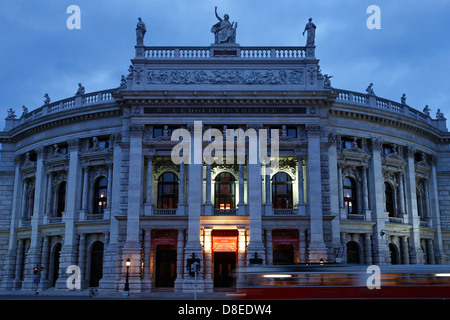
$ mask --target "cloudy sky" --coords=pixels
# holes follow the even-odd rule
[[[141,16],[147,27],[145,46],[209,46],[215,39],[209,28],[217,22],[214,13],[214,6],[218,6],[219,15],[229,14],[231,21],[238,21],[237,42],[242,46],[304,46],[306,39],[301,34],[307,21],[311,16],[316,26],[316,52],[323,73],[331,74],[333,87],[361,92],[373,81],[376,95],[399,102],[402,94],[406,92],[408,104],[421,111],[426,104],[431,106],[433,118],[438,107],[450,117],[450,36],[450,0],[419,1],[415,0],[180,0],[15,0],[0,0],[1,83],[0,90],[0,130],[3,130],[7,109],[11,107],[20,115],[22,105],[26,105],[30,111],[42,106],[44,93],[48,92],[53,102],[73,96],[80,81],[89,92],[118,87],[121,74],[126,74],[134,52],[136,19]],[[68,30],[66,23],[70,15],[66,11],[71,4],[81,8],[81,30]],[[366,11],[370,5],[377,5],[381,10],[381,29],[369,30],[365,24],[370,15]]]

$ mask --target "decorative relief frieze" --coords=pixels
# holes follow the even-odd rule
[[[147,84],[273,84],[304,84],[304,69],[293,69],[291,70],[152,70],[147,73]]]

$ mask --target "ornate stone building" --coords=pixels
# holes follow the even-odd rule
[[[366,94],[333,88],[329,76],[321,72],[314,46],[296,47],[243,47],[232,40],[203,47],[150,47],[138,45],[127,76],[122,78],[119,88],[86,94],[80,83],[76,96],[52,103],[47,95],[44,105],[19,117],[10,109],[0,140],[2,145],[0,168],[0,288],[34,290],[36,277],[40,278],[39,287],[67,290],[68,266],[75,265],[80,267],[82,289],[91,286],[115,292],[124,290],[126,260],[130,258],[129,279],[131,291],[146,292],[168,287],[178,291],[192,291],[194,279],[187,268],[187,262],[193,255],[200,259],[199,289],[209,292],[217,288],[239,286],[240,274],[236,271],[256,258],[267,264],[320,262],[374,264],[443,264],[450,251],[450,151],[445,119],[440,113],[436,119],[407,105],[377,97],[370,85]],[[268,175],[261,174],[262,163],[173,163],[171,153],[180,140],[171,138],[175,129],[184,128],[192,134],[192,144],[207,148],[211,140],[195,138],[194,121],[201,121],[204,131],[213,127],[223,132],[239,129],[257,133],[262,129],[275,129],[279,134],[279,167]],[[245,160],[253,152],[248,142]]]

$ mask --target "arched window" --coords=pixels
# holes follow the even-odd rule
[[[353,179],[348,177],[344,177],[343,183],[343,187],[344,205],[347,211],[347,214],[357,214],[358,212],[356,188],[356,183]]]
[[[215,208],[223,210],[235,209],[235,179],[233,175],[229,173],[225,172],[218,175],[215,179]]]
[[[57,202],[56,213],[56,217],[61,217],[63,212],[65,211],[65,207],[66,189],[66,182],[64,181],[59,184],[57,192]]]
[[[389,247],[391,262],[391,264],[398,264],[399,262],[399,253],[398,249],[396,245],[392,243],[389,243]]]
[[[386,182],[385,183],[385,197],[386,211],[390,214],[387,216],[391,217],[395,217],[394,198],[393,188],[392,187],[390,183]]]
[[[158,200],[157,204],[158,208],[163,209],[173,209],[177,208],[178,200],[178,177],[174,173],[170,172],[166,172],[159,177],[158,182]]]
[[[278,209],[293,208],[292,185],[292,178],[286,173],[281,172],[276,174],[272,178],[272,200],[273,208]]]
[[[93,213],[96,214],[104,214],[107,204],[107,180],[105,177],[101,177],[96,180],[94,187],[94,196]]]

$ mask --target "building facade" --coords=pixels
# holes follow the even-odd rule
[[[33,290],[38,276],[40,289],[67,290],[70,266],[79,266],[82,288],[93,287],[117,293],[124,289],[127,258],[130,291],[147,293],[164,287],[179,291],[193,291],[194,279],[187,266],[191,258],[199,258],[198,288],[205,291],[240,286],[239,268],[255,262],[266,264],[300,263],[419,264],[444,264],[450,251],[450,150],[445,118],[438,112],[436,119],[407,105],[377,97],[370,86],[365,94],[332,88],[329,76],[321,72],[313,43],[303,47],[243,47],[233,41],[218,41],[208,47],[148,47],[139,42],[127,76],[123,77],[118,88],[86,94],[81,84],[76,96],[52,103],[47,99],[42,107],[17,117],[10,109],[0,140],[2,144],[0,168],[0,223],[1,289]],[[249,162],[250,157],[262,151],[249,140],[263,141],[263,129],[270,129],[269,143],[278,134],[279,163],[274,171],[261,161]],[[189,135],[192,161],[174,162],[171,156],[181,139],[173,134],[182,127]],[[234,153],[223,162],[206,163],[198,150],[211,152],[212,143]],[[226,149],[227,134],[240,129],[250,137],[241,154],[235,144]],[[210,128],[225,136],[207,136]],[[195,122],[201,123],[201,131],[195,129]]]

